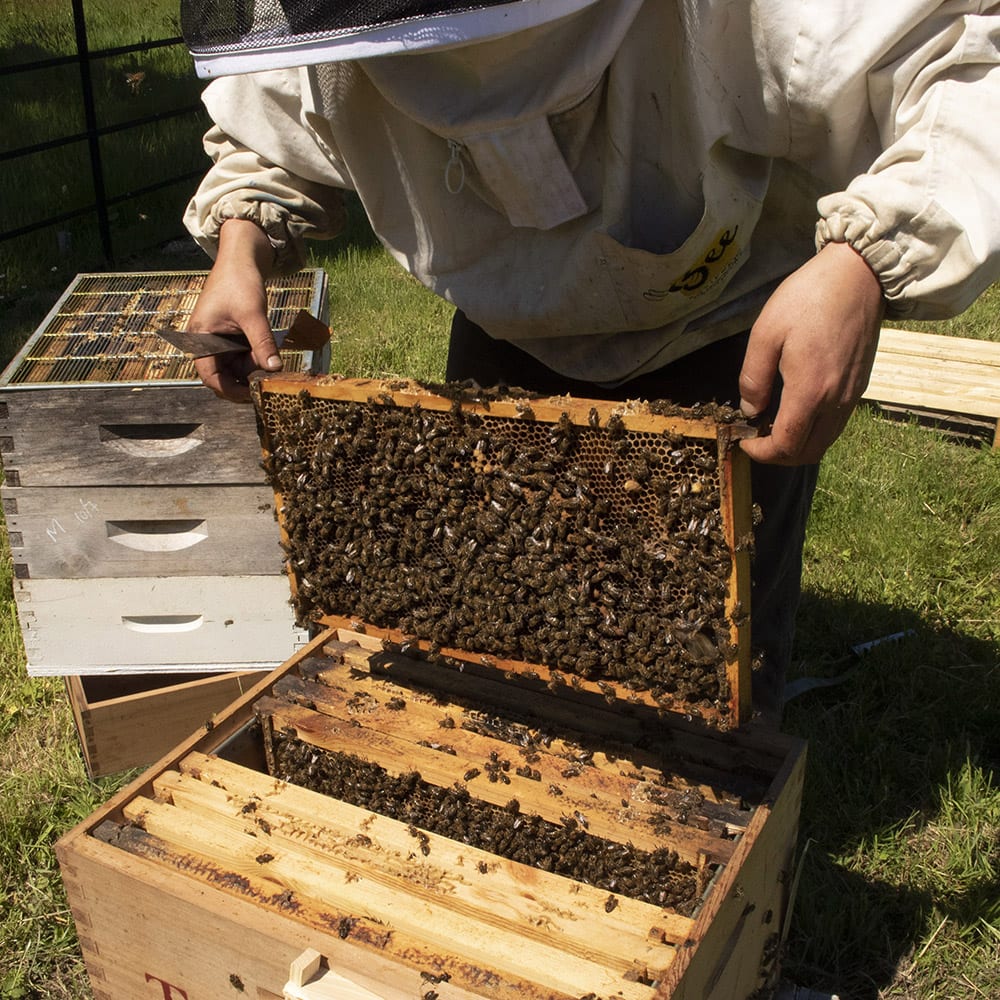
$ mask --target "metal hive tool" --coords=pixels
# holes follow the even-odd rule
[[[297,613],[303,623],[341,614],[387,630],[407,647],[440,657],[450,648],[474,651],[510,670],[543,675],[551,687],[566,683],[701,718],[727,729],[749,714],[748,573],[751,521],[747,468],[735,439],[753,432],[722,407],[685,412],[663,404],[597,402],[563,397],[540,399],[447,387],[434,391],[413,383],[277,376],[260,378],[253,384],[268,474],[276,492]]]

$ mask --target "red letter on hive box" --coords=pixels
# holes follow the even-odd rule
[[[145,977],[145,982],[155,981],[161,985],[163,1000],[188,1000],[188,996],[186,992],[178,987],[172,985],[146,972]]]

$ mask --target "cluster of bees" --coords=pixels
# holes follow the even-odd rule
[[[542,665],[568,674],[647,691],[665,707],[680,701],[725,706],[729,697],[725,660],[733,655],[725,606],[732,560],[720,514],[720,478],[716,440],[627,429],[619,415],[602,421],[592,409],[588,423],[536,420],[528,399],[519,399],[517,416],[496,416],[463,408],[459,393],[449,411],[398,405],[388,393],[363,403],[302,394],[267,394],[259,402],[266,453],[263,465],[283,504],[279,513],[287,536],[287,558],[296,583],[295,611],[303,624],[331,612],[396,629],[440,647],[453,647]]]
[[[408,824],[416,849],[426,856],[433,851],[425,831],[450,838],[507,859],[529,865],[625,896],[690,915],[696,906],[701,888],[697,871],[668,848],[649,851],[590,835],[581,820],[567,815],[559,824],[522,811],[516,798],[501,807],[473,797],[460,782],[445,788],[425,782],[417,772],[394,776],[379,765],[348,754],[321,750],[303,741],[276,733],[274,740],[275,776]],[[487,875],[490,867],[483,862],[479,872]],[[608,912],[615,908],[609,896]]]

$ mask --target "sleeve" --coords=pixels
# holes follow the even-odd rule
[[[867,92],[882,150],[865,172],[853,178],[845,189],[818,200],[817,248],[831,242],[847,242],[863,256],[881,281],[891,316],[933,320],[962,312],[1000,273],[1000,130],[994,126],[1000,111],[1000,4],[945,3],[906,32],[881,63],[867,72]]]
[[[215,123],[204,138],[205,151],[214,162],[187,206],[183,221],[196,242],[214,259],[222,222],[232,218],[249,219],[264,229],[275,251],[277,270],[289,271],[301,266],[305,259],[304,237],[329,238],[339,233],[345,219],[341,188],[346,187],[332,145],[309,124],[300,99],[295,70],[220,79],[206,88],[204,100]]]

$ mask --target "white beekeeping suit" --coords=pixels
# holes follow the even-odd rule
[[[449,377],[490,379],[582,395],[596,388],[626,399],[672,390],[671,398],[737,400],[746,414],[772,417],[768,431],[739,445],[753,460],[753,492],[764,510],[753,564],[752,635],[765,657],[753,681],[755,703],[774,719],[791,653],[802,543],[818,461],[843,428],[866,385],[884,313],[927,320],[958,313],[1000,275],[1000,128],[1000,3],[965,0],[601,0],[535,0],[486,4],[462,0],[371,0],[232,6],[230,0],[189,0],[184,30],[205,73],[257,70],[215,80],[204,95],[215,125],[205,140],[214,164],[188,207],[185,224],[216,262],[192,320],[202,329],[246,331],[254,350],[246,364],[199,361],[203,381],[222,397],[247,401],[249,371],[281,364],[262,309],[264,273],[299,264],[304,236],[329,237],[342,225],[341,189],[356,192],[386,249],[421,282],[457,307],[449,354]]]
[[[778,281],[827,241],[848,242],[879,277],[890,311],[919,319],[958,313],[997,277],[1000,258],[1000,131],[986,127],[1000,106],[999,19],[990,4],[913,0],[877,6],[861,0],[785,4],[643,0],[536,0],[453,9],[411,19],[392,8],[393,23],[320,30],[315,12],[301,19],[312,31],[283,37],[276,26],[291,0],[264,32],[257,0],[253,32],[194,50],[209,72],[306,62],[307,66],[222,78],[204,96],[217,127],[207,137],[215,165],[188,209],[187,226],[210,253],[221,220],[248,216],[260,222],[283,253],[294,251],[302,234],[328,235],[338,226],[337,187],[357,191],[379,236],[402,265],[495,336],[509,339],[566,376],[617,383],[748,326]],[[342,17],[381,5],[317,5]]]

